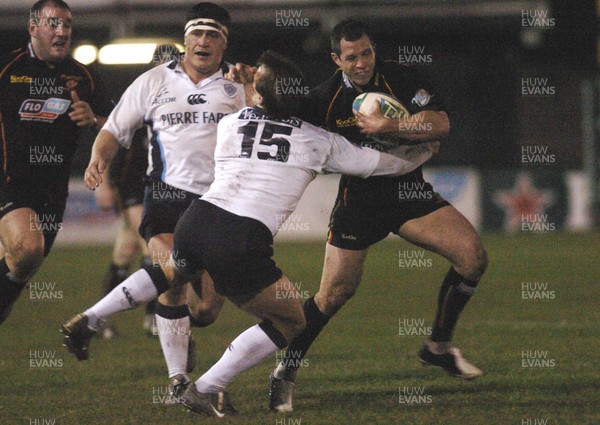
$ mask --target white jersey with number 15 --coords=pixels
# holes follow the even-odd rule
[[[266,115],[259,108],[245,108],[240,111],[223,118],[218,126],[215,160],[215,180],[202,199],[234,214],[256,219],[266,225],[275,236],[280,224],[294,211],[305,189],[318,173],[341,173],[366,178],[372,175],[379,166],[381,153],[354,145],[338,134],[328,132],[307,122],[295,118],[276,120]],[[427,159],[415,163],[415,168]]]

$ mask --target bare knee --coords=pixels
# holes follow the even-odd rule
[[[487,253],[483,244],[479,238],[472,239],[464,244],[460,251],[460,259],[455,262],[455,267],[461,275],[470,280],[478,281],[482,276],[486,270],[488,265],[488,258]]]
[[[172,288],[167,291],[161,294],[158,299],[161,304],[168,306],[178,306],[185,305],[186,301],[185,291],[183,285],[179,285],[171,287]]]
[[[281,325],[283,329],[280,329],[286,339],[289,343],[297,336],[303,331],[306,325],[306,320],[304,314],[298,314],[289,318]]]
[[[41,242],[29,241],[23,241],[16,245],[12,251],[7,253],[7,263],[14,274],[18,277],[24,279],[28,279],[32,277],[43,262],[44,256],[43,238]]]
[[[189,309],[195,325],[199,327],[205,327],[210,325],[215,322],[220,312],[223,303],[215,304],[199,303],[201,304],[188,304]]]
[[[336,313],[349,299],[353,297],[357,290],[358,286],[358,282],[350,281],[338,282],[332,285],[328,285],[327,289],[320,289],[315,296],[315,302],[320,311],[325,314],[330,316]]]
[[[265,320],[271,322],[274,327],[278,330],[285,339],[288,344],[303,331],[306,325],[306,321],[302,307],[300,303],[298,303],[297,308],[291,308],[283,315],[268,316],[264,317]]]

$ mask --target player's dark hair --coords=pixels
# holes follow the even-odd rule
[[[68,5],[65,1],[61,0],[39,0],[31,7],[30,12],[30,21],[38,19],[41,14],[41,11],[47,6],[53,6],[60,9],[71,11],[70,7]]]
[[[347,19],[338,23],[333,29],[330,35],[331,50],[339,56],[341,53],[341,48],[340,43],[342,39],[349,41],[355,41],[366,35],[373,44],[373,38],[371,35],[369,27],[365,23],[361,21],[351,19]]]
[[[303,85],[298,83],[304,82],[304,78],[302,73],[295,63],[288,58],[272,51],[266,51],[260,57],[257,62],[258,66],[263,66],[268,70],[262,77],[256,80],[255,84],[256,90],[263,98],[261,106],[265,113],[275,118],[284,119],[300,113],[302,104]]]
[[[219,22],[229,28],[231,24],[231,19],[228,11],[225,9],[213,3],[207,2],[202,2],[197,4],[191,8],[186,12],[186,22],[196,19],[200,18],[204,18],[213,19]]]

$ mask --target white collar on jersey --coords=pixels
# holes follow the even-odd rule
[[[201,88],[202,87],[214,81],[224,78],[224,76],[222,68],[219,68],[219,70],[213,74],[208,77],[203,79],[200,83],[199,82]],[[187,76],[187,75],[181,65],[180,59],[179,61],[178,59],[174,68],[171,68],[176,72]],[[183,56],[183,54],[181,58],[185,57]]]
[[[353,83],[347,75],[343,72],[342,71],[343,81],[344,83],[347,88],[353,88],[357,90],[358,92],[362,93],[363,91],[364,90],[357,85]]]

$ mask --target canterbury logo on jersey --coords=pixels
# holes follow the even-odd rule
[[[203,104],[207,102],[204,98],[205,94],[201,93],[202,94],[193,94],[188,96],[187,100],[190,105],[192,105]]]

